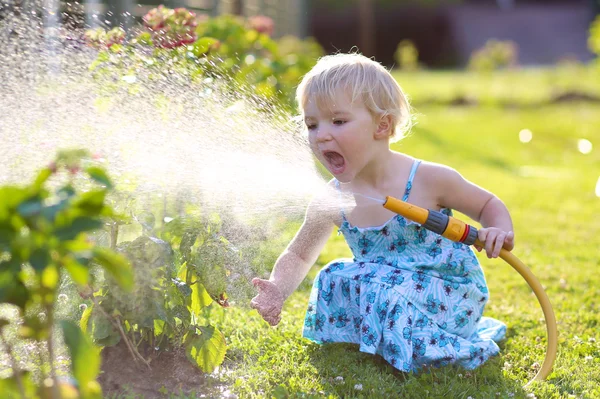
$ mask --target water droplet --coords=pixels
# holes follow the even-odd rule
[[[124,81],[127,83],[134,83],[138,80],[137,79],[135,75],[125,75],[127,76],[123,76],[122,79]]]
[[[519,140],[523,143],[529,143],[532,139],[533,134],[532,134],[531,130],[527,129],[524,129],[519,132]]]
[[[250,54],[246,56],[244,61],[245,61],[246,64],[251,65],[255,62],[255,57],[252,55]]]
[[[593,146],[591,142],[589,140],[585,139],[579,139],[578,142],[578,150],[583,154],[589,154],[592,150]]]
[[[275,86],[277,83],[278,82],[276,77],[272,76],[270,76],[266,79],[268,84],[272,86]]]

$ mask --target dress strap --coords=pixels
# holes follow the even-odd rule
[[[407,201],[411,191],[412,187],[413,180],[416,172],[421,162],[421,160],[414,159],[412,166],[406,186],[403,198],[402,199],[403,201]]]
[[[343,220],[346,220],[346,216],[344,211],[343,206],[344,203],[342,194],[339,180],[335,179],[335,186],[338,191],[339,198],[340,200],[340,213]]]

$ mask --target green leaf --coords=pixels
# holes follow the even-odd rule
[[[113,333],[106,337],[106,338],[95,340],[95,344],[102,347],[108,347],[116,345],[120,342],[121,338],[121,336],[118,332],[113,332]]]
[[[18,205],[17,211],[22,217],[27,218],[35,215],[40,213],[43,207],[42,199],[38,197],[34,197],[25,201]]]
[[[194,314],[199,315],[202,309],[210,305],[213,301],[212,299],[202,284],[196,283],[191,286],[192,291],[191,300],[191,307],[190,305],[191,310]]]
[[[113,185],[110,179],[104,169],[95,166],[91,166],[86,169],[86,171],[90,176],[92,179],[108,188],[113,188]]]
[[[90,317],[92,314],[94,306],[92,305],[88,307],[87,307],[82,314],[80,321],[80,326],[81,330],[85,333],[87,333],[88,327],[88,325],[90,321]]]
[[[0,251],[7,251],[7,252],[11,250],[10,244],[11,242],[14,238],[16,234],[16,233],[12,227],[5,225],[0,225]]]
[[[71,240],[75,239],[81,233],[93,231],[97,230],[103,226],[103,223],[99,220],[92,217],[83,216],[74,218],[70,224],[61,227],[55,230],[55,234],[59,239],[64,241]]]
[[[104,315],[99,312],[94,312],[91,316],[91,335],[95,341],[101,340],[108,337],[114,332],[114,328],[110,322]]]
[[[52,174],[54,172],[49,168],[45,168],[41,170],[40,170],[33,184],[35,188],[39,190]]]
[[[157,319],[155,319],[154,322],[154,336],[158,337],[159,336],[163,333],[165,324],[166,324],[165,321]]]
[[[179,279],[171,279],[172,282],[177,288],[184,298],[185,297],[189,297],[192,293],[193,292],[191,287],[184,282]]]
[[[126,290],[131,290],[133,286],[134,282],[132,267],[127,258],[120,254],[114,252],[107,248],[96,247],[93,251],[95,259],[106,271],[108,271],[121,287]]]
[[[205,372],[210,373],[223,362],[226,352],[226,344],[224,336],[219,330],[212,326],[206,326],[204,327],[199,327],[201,334],[190,333],[187,337],[185,343],[186,355],[191,362],[196,365]]]
[[[49,252],[44,248],[36,248],[31,254],[29,258],[29,262],[36,272],[40,272],[45,269],[48,264],[50,263],[51,259]]]
[[[4,269],[10,262],[2,262],[0,265],[0,303],[6,303],[15,305],[22,309],[23,309],[29,298],[29,293],[25,285],[18,279],[14,270]]]
[[[50,266],[46,267],[42,270],[41,278],[41,282],[43,286],[52,290],[56,288],[58,284],[60,276],[56,266],[51,264]]]
[[[69,199],[74,196],[77,193],[71,185],[66,185],[57,191],[57,193],[60,197],[65,199]]]
[[[70,256],[63,257],[63,265],[68,272],[71,277],[76,283],[80,285],[84,285],[88,284],[89,278],[89,269],[78,261],[78,260]]]
[[[3,394],[2,398],[9,399],[19,399],[23,398],[19,391],[19,388],[15,378],[0,378],[0,392]],[[21,382],[23,386],[25,393],[25,398],[34,398],[38,397],[38,388],[32,379],[30,371],[21,370]]]
[[[17,205],[24,201],[30,194],[26,188],[17,187],[11,186],[0,187],[0,220],[7,219],[9,215],[7,211],[14,209]]]
[[[69,199],[64,199],[62,200],[56,204],[44,207],[41,211],[41,215],[46,219],[52,222],[54,222],[57,214],[66,208],[69,204]]]
[[[95,216],[100,214],[104,207],[104,203],[106,195],[106,190],[102,189],[103,190],[92,190],[87,192],[80,195],[78,199],[74,202],[73,207],[83,210],[86,214]]]
[[[193,45],[192,53],[197,57],[200,57],[207,53],[211,48],[214,45],[219,42],[219,40],[211,37],[202,37],[196,41]]]
[[[71,367],[73,376],[78,382],[80,386],[87,386],[89,382],[94,381],[99,373],[100,367],[100,358],[98,350],[74,323],[67,321],[61,321],[60,324],[64,334],[65,343],[69,350],[71,357]]]

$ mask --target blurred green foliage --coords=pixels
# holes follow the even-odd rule
[[[294,108],[295,89],[301,78],[324,52],[319,44],[312,39],[303,40],[290,36],[276,40],[271,37],[273,22],[270,18],[262,16],[245,19],[230,15],[223,15],[211,18],[205,16],[199,17],[185,9],[172,10],[161,6],[150,11],[144,18],[145,25],[141,32],[129,41],[120,40],[120,32],[87,31],[86,37],[91,46],[103,48],[91,66],[96,76],[133,75],[142,68],[159,74],[171,70],[191,78],[192,82],[200,82],[207,77],[217,78],[228,82],[232,91],[242,91],[251,96],[257,96],[266,103],[290,110]]]
[[[418,51],[416,47],[412,41],[408,40],[402,40],[398,45],[395,54],[395,59],[399,69],[407,71],[413,71],[419,68],[418,61]]]
[[[95,244],[87,238],[89,233],[102,228],[104,218],[117,216],[105,200],[113,184],[103,169],[93,163],[85,150],[61,151],[53,163],[40,171],[30,185],[0,187],[0,305],[11,305],[16,311],[16,320],[0,319],[0,339],[3,350],[11,360],[12,377],[0,380],[0,392],[4,395],[27,397],[57,398],[62,397],[101,398],[101,390],[96,378],[99,372],[100,362],[98,351],[76,325],[67,320],[56,320],[56,307],[61,279],[67,275],[82,288],[92,281],[91,267],[98,264],[123,290],[131,290],[133,282],[130,264],[125,257]],[[44,361],[50,371],[39,381],[34,382],[29,372],[22,371],[17,360],[20,356],[12,350],[14,342],[7,338],[5,328],[17,322],[19,338],[36,342],[44,346],[48,353],[48,359]],[[71,369],[75,384],[57,379],[55,367],[56,356],[55,327],[58,321],[71,356]]]
[[[474,52],[473,53],[469,61],[469,68],[473,70],[485,72],[486,71],[490,71],[517,65],[518,58],[518,48],[515,42],[509,41],[501,41],[490,38],[482,48]]]

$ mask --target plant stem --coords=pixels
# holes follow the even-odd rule
[[[110,239],[111,237],[110,247],[112,250],[116,250],[117,246],[118,238],[119,227],[116,221],[111,226]]]
[[[135,346],[131,345],[131,343],[127,342],[127,338],[122,328],[121,323],[117,323],[118,328],[121,333],[122,337],[126,340],[126,344],[129,346],[130,350],[134,352],[134,360],[137,356],[151,371],[151,368],[147,360],[140,355]]]
[[[133,345],[135,341],[132,343],[127,336],[124,331],[121,325],[120,321],[116,320],[107,313],[100,305],[96,297],[92,296],[93,301],[95,306],[104,316],[119,332],[129,351],[135,361],[140,360],[151,370],[149,363],[145,358],[141,356],[137,350]]]
[[[13,352],[12,347],[4,337],[3,332],[4,331],[0,331],[0,342],[5,348],[10,360],[13,371],[13,375],[17,384],[18,389],[20,394],[23,399],[27,399],[21,376],[21,371],[19,367]]]
[[[53,333],[54,313],[53,315],[54,304],[46,305],[47,320],[47,324],[49,329],[48,334],[47,343],[49,359],[50,367],[50,377],[52,381],[52,388],[51,386],[52,397],[55,399],[60,399],[60,395],[58,387],[58,382],[56,376],[56,371],[54,363],[54,352],[53,337]]]

